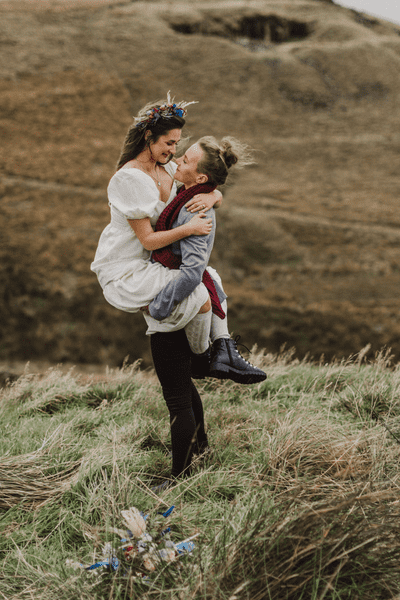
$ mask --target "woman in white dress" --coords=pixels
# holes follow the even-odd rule
[[[127,134],[116,172],[109,182],[108,192],[111,220],[102,233],[91,269],[96,273],[106,299],[113,307],[128,312],[136,312],[149,303],[179,273],[149,260],[151,251],[168,245],[190,235],[207,235],[211,230],[211,219],[207,218],[204,212],[200,212],[187,224],[169,231],[154,232],[153,228],[162,210],[175,197],[177,189],[174,179],[176,164],[169,162],[176,152],[181,136],[181,130],[185,123],[186,106],[191,103],[173,103],[168,95],[166,102],[150,103],[139,112]],[[191,295],[176,307],[168,319],[173,329],[181,329],[200,311],[208,299],[208,292],[202,282]],[[222,195],[217,191],[210,194],[198,196],[191,201],[189,210],[194,211],[208,209],[220,201]]]

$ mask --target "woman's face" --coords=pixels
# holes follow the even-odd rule
[[[152,158],[157,162],[161,164],[167,164],[175,154],[177,149],[177,145],[180,140],[181,136],[181,129],[172,129],[165,134],[160,136],[157,141],[153,143],[151,141],[149,146]]]
[[[199,161],[203,158],[203,151],[198,144],[194,144],[186,151],[185,155],[175,160],[178,165],[178,167],[175,173],[175,179],[183,183],[187,187],[204,182],[199,180],[199,176],[204,178],[204,175],[200,174],[197,169]]]

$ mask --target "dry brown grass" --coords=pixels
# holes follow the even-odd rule
[[[7,510],[15,506],[19,505],[25,509],[37,509],[50,502],[57,500],[76,480],[81,461],[78,461],[55,465],[37,453],[33,453],[22,456],[0,458],[0,510]]]
[[[398,524],[399,515],[398,489],[366,494],[354,494],[345,498],[315,504],[298,516],[283,516],[271,526],[266,525],[263,518],[246,524],[248,528],[246,536],[240,537],[240,542],[229,547],[226,552],[228,559],[219,583],[223,590],[225,586],[235,590],[235,580],[237,585],[233,597],[243,598],[279,600],[296,600],[300,598],[333,598],[338,579],[348,586],[348,592],[343,597],[364,599],[391,598],[398,589],[398,563],[400,555],[397,540],[400,530]],[[223,593],[210,592],[207,598],[216,600],[224,597]],[[375,578],[378,571],[380,575],[379,584]],[[267,579],[260,577],[260,573],[267,574]],[[246,555],[252,558],[246,561]]]

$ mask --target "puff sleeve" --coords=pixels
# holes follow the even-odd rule
[[[108,195],[109,203],[114,207],[128,219],[141,219],[153,216],[159,201],[159,192],[149,176],[136,169],[121,169],[115,173],[110,182],[108,188]]]

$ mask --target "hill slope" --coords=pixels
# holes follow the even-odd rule
[[[275,352],[283,342],[297,347],[299,354],[348,355],[371,342],[371,352],[387,343],[399,357],[400,233],[397,201],[400,190],[398,115],[400,60],[400,27],[324,2],[313,0],[191,2],[38,2],[0,2],[0,89],[2,146],[0,150],[1,217],[4,231],[0,270],[5,289],[1,302],[2,317],[0,359],[44,357],[59,361],[119,363],[125,355],[149,357],[141,315],[122,314],[105,304],[95,278],[88,270],[101,231],[109,220],[105,191],[132,115],[148,100],[163,97],[169,88],[177,98],[200,101],[190,110],[187,131],[191,136],[234,134],[256,148],[258,162],[224,191],[225,200],[218,217],[218,235],[212,263],[220,271],[230,297],[229,325],[251,345],[255,342]]]

